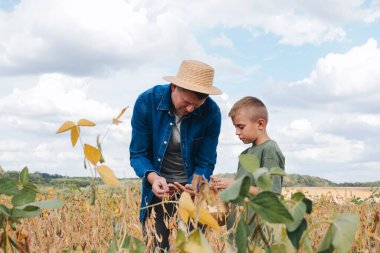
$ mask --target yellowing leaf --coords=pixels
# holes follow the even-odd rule
[[[90,145],[86,144],[84,146],[84,152],[86,159],[87,159],[94,165],[95,165],[99,162],[101,155],[100,151],[96,148]]]
[[[61,127],[57,130],[56,134],[64,132],[69,130],[74,127],[75,127],[75,124],[71,121],[67,121],[63,123]]]
[[[80,130],[79,126],[77,126],[79,127],[75,126],[71,128],[71,139],[72,145],[74,148],[76,144],[79,137]]]
[[[218,223],[212,215],[205,209],[201,207],[200,206],[199,221],[199,222],[212,228],[216,230],[221,231],[221,228]]]
[[[116,118],[114,118],[112,123],[116,125],[120,124],[122,121],[120,121],[120,119],[127,109],[129,107],[125,107],[125,109],[124,107]]]
[[[193,202],[189,193],[187,192],[183,192],[179,200],[179,208],[178,210],[181,217],[185,222],[187,222],[189,217],[194,218],[196,218],[197,214],[197,208]],[[222,229],[221,228],[213,216],[205,209],[201,207],[199,207],[199,222],[205,225],[207,225],[215,229],[220,231]]]
[[[95,126],[96,124],[90,121],[85,119],[82,119],[78,121],[78,126]]]
[[[119,185],[120,182],[114,174],[112,170],[108,166],[104,165],[99,165],[101,166],[97,166],[96,168],[98,172],[102,178],[103,182],[108,185],[115,186]]]

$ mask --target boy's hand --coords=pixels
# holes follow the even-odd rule
[[[227,188],[233,184],[234,182],[235,184],[235,180],[231,178],[224,178],[215,176],[211,176],[211,185],[218,190],[223,190]]]

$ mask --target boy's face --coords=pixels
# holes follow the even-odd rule
[[[253,143],[255,143],[259,136],[261,128],[260,119],[255,121],[252,121],[249,114],[243,110],[233,117],[232,118],[233,125],[235,126],[236,131],[235,133],[244,144]]]

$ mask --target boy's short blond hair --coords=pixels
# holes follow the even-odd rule
[[[228,115],[228,116],[232,118],[244,110],[246,112],[250,115],[250,119],[251,121],[255,121],[261,118],[265,120],[265,124],[267,124],[268,120],[268,112],[266,107],[264,103],[259,99],[255,97],[250,96],[246,96],[235,103],[231,109]]]

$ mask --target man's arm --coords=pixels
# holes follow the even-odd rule
[[[148,172],[155,171],[151,160],[152,158],[152,130],[150,126],[149,119],[149,114],[146,102],[144,101],[144,97],[140,95],[136,101],[134,106],[133,113],[131,121],[132,129],[132,136],[130,146],[130,163],[138,177],[142,178],[146,176]]]

